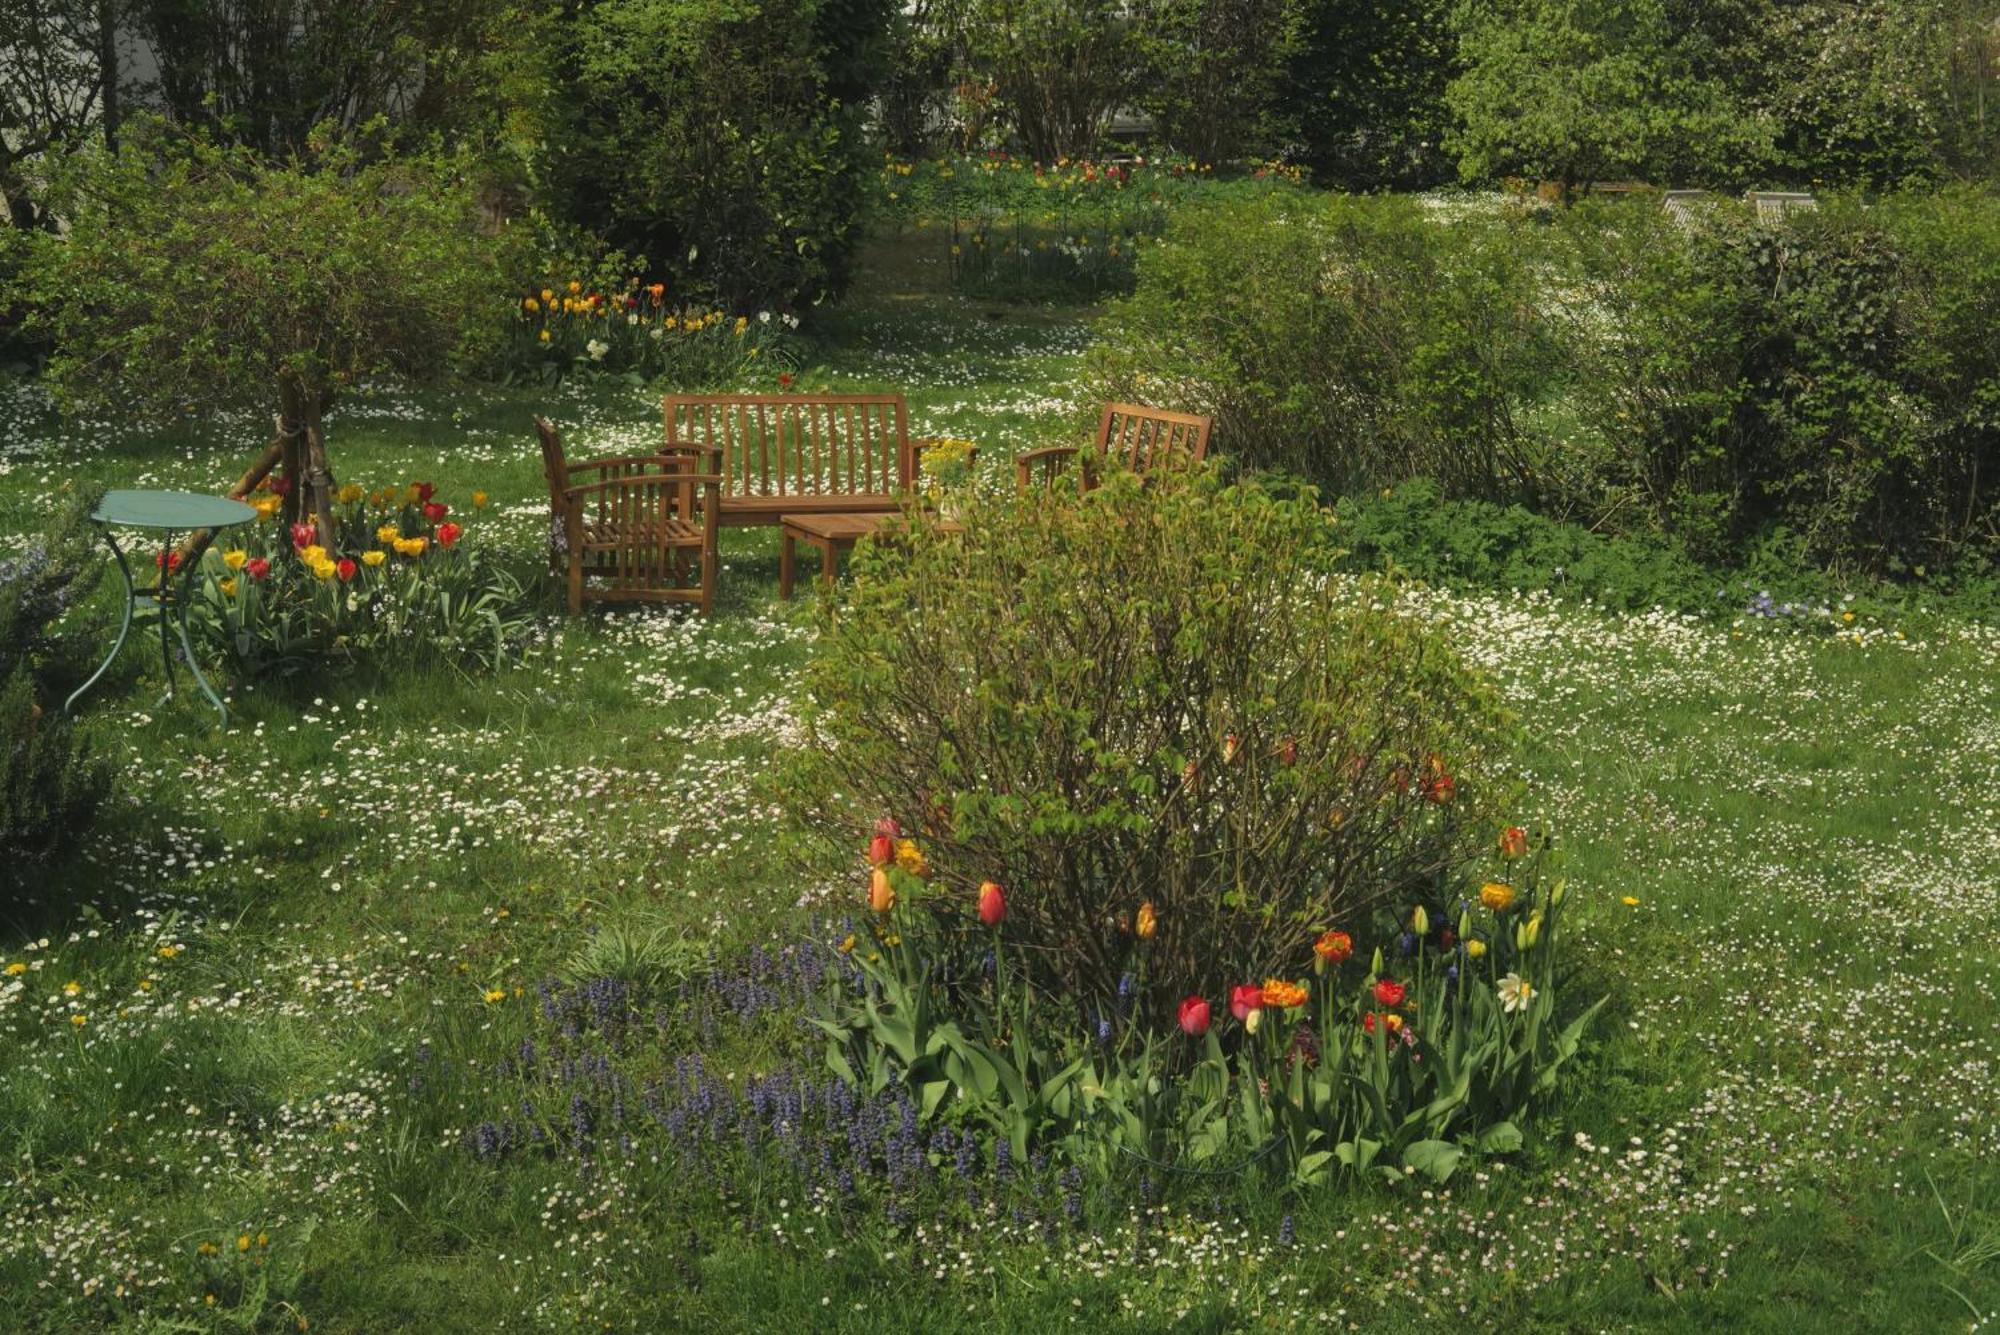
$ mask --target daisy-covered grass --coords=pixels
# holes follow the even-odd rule
[[[74,858],[11,888],[0,936],[0,1278],[16,1330],[1146,1330],[1486,1328],[1940,1330],[1986,1329],[2000,1303],[2000,926],[2000,632],[1965,620],[1906,626],[1610,611],[1537,593],[1408,588],[1398,608],[1445,627],[1521,715],[1526,815],[1562,839],[1588,987],[1612,996],[1581,1063],[1518,1154],[1454,1176],[1289,1200],[1247,1183],[1131,1180],[1102,1190],[958,1141],[910,1148],[891,1110],[825,1109],[798,1091],[824,1077],[796,1029],[807,941],[855,900],[853,877],[804,867],[788,845],[768,761],[792,735],[797,677],[813,648],[809,602],[779,603],[772,538],[728,532],[718,616],[615,615],[546,623],[522,663],[495,676],[355,674],[294,685],[233,685],[228,732],[189,696],[157,709],[157,666],[135,652],[90,702],[86,724],[119,767],[118,793]],[[1017,448],[1067,435],[1079,419],[1089,312],[1008,314],[936,293],[918,258],[889,257],[870,292],[834,316],[800,379],[809,386],[905,388],[918,432],[973,438],[997,477]],[[598,380],[560,388],[417,395],[383,386],[345,400],[329,426],[342,477],[490,493],[484,530],[527,570],[540,560],[547,510],[528,414],[549,411],[589,454],[650,442],[659,429],[651,396]],[[252,415],[140,435],[111,420],[56,424],[29,387],[1,389],[0,528],[19,538],[38,525],[49,493],[79,480],[214,489],[230,482],[266,432]]]

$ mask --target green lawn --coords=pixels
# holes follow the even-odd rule
[[[1355,1188],[1300,1202],[1241,1182],[1129,1184],[1060,1201],[1030,1181],[971,1200],[943,1180],[895,1211],[800,1193],[735,1145],[690,1157],[644,1117],[645,1089],[580,1069],[598,1152],[481,1155],[474,1142],[536,1086],[523,1041],[553,1065],[572,1022],[616,1048],[619,1072],[669,1080],[693,1051],[727,1084],[813,1066],[777,951],[818,934],[861,892],[857,876],[804,864],[783,836],[783,794],[761,781],[790,728],[797,675],[811,651],[813,597],[777,602],[775,540],[761,531],[727,533],[720,612],[710,621],[635,614],[550,622],[523,664],[495,676],[365,676],[235,691],[228,733],[191,698],[156,710],[158,667],[136,650],[87,708],[90,730],[119,766],[116,798],[77,859],[26,884],[1,920],[0,1051],[0,1327],[28,1330],[922,1330],[1404,1328],[1941,1330],[1979,1328],[2000,1305],[2000,929],[2000,632],[1970,624],[1827,629],[1598,610],[1497,591],[1410,591],[1404,599],[1493,672],[1523,723],[1527,816],[1559,830],[1568,852],[1581,991],[1612,994],[1562,1102],[1534,1122],[1527,1151],[1433,1187]],[[1086,315],[970,306],[939,295],[919,263],[879,255],[869,290],[825,321],[806,384],[905,388],[919,431],[979,439],[987,468],[1079,421]],[[474,532],[536,564],[547,513],[528,414],[548,410],[589,454],[653,438],[657,407],[642,390],[573,382],[558,391],[376,392],[347,401],[330,424],[336,469],[368,485],[429,478],[453,501],[484,487],[496,500]],[[0,531],[33,529],[53,492],[80,481],[225,487],[268,434],[253,418],[147,437],[102,420],[56,428],[22,391],[4,391]],[[644,1021],[612,1032],[540,983],[623,979]]]

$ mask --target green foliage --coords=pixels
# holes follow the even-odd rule
[[[664,0],[606,0],[580,9],[561,31],[557,59],[559,77],[574,86],[552,109],[553,125],[539,163],[554,209],[640,260],[650,276],[667,280],[678,293],[703,292],[731,310],[800,307],[838,293],[846,283],[865,178],[860,118],[877,66],[890,8],[879,0],[760,0],[754,3],[669,3]]]
[[[1693,559],[1727,565],[1778,529],[1793,534],[1809,561],[1890,572],[1972,556],[1992,536],[2000,349],[1990,337],[2000,241],[1989,196],[1969,191],[1864,204],[1839,198],[1783,224],[1760,223],[1747,208],[1720,202],[1684,222],[1650,202],[1591,203],[1546,219],[1363,198],[1244,200],[1176,218],[1163,244],[1142,250],[1139,288],[1106,319],[1097,370],[1102,393],[1215,414],[1217,450],[1247,468],[1283,470],[1345,495],[1430,477],[1447,497],[1516,503],[1614,535],[1672,534]],[[1638,588],[1679,581],[1667,570],[1633,574]]]
[[[1297,154],[1318,181],[1354,190],[1422,188],[1442,184],[1454,175],[1444,142],[1451,118],[1443,96],[1454,69],[1455,35],[1449,20],[1452,0],[1379,0],[1363,6],[1339,0],[1319,0],[1306,6],[1304,29],[1273,115],[1297,136]]]
[[[1172,150],[1205,165],[1268,153],[1283,137],[1273,115],[1292,60],[1299,54],[1306,0],[1151,0],[1138,8],[1132,38],[1143,54],[1144,69],[1136,97],[1137,105],[1153,116],[1154,134]]]
[[[657,379],[677,390],[720,389],[736,385],[754,373],[771,378],[788,373],[798,362],[792,331],[798,318],[766,311],[733,318],[720,310],[670,302],[663,284],[642,285],[633,277],[610,287],[610,293],[556,279],[523,297],[517,306],[503,364],[505,376],[525,375],[556,382],[572,370],[622,373],[638,384]]]
[[[1513,174],[1557,182],[1567,190],[1596,179],[1635,177],[1678,184],[1732,184],[1750,176],[1770,154],[1767,129],[1744,113],[1714,65],[1712,49],[1700,27],[1683,23],[1668,0],[1582,0],[1464,0],[1454,14],[1462,72],[1446,93],[1456,119],[1450,140],[1468,181]]]
[[[957,38],[963,52],[966,80],[976,88],[989,89],[1024,153],[1032,160],[1048,163],[1092,154],[1110,117],[1136,91],[1143,67],[1131,9],[1117,0],[966,0],[957,12]]]
[[[439,376],[489,328],[494,246],[480,232],[463,163],[430,155],[364,162],[350,145],[322,144],[309,157],[271,166],[242,149],[214,146],[154,123],[129,125],[117,151],[92,146],[71,154],[50,172],[50,197],[67,226],[63,235],[35,234],[13,294],[28,304],[30,327],[45,330],[57,345],[47,371],[52,386],[70,403],[113,401],[164,411],[277,400],[280,382],[295,381],[314,399],[362,375],[385,371],[421,378]]]
[[[1546,391],[1556,364],[1551,329],[1532,297],[1535,283],[1516,230],[1493,218],[1467,215],[1444,225],[1411,198],[1275,196],[1178,214],[1165,243],[1142,251],[1139,289],[1104,320],[1097,375],[1105,397],[1180,406],[1215,415],[1217,447],[1246,468],[1285,468],[1337,493],[1409,476],[1433,476],[1455,493],[1492,494],[1510,489],[1533,468],[1518,408]]]
[[[852,596],[829,621],[808,680],[807,740],[788,791],[827,796],[801,812],[808,825],[847,847],[862,818],[887,813],[917,831],[934,872],[925,907],[967,953],[984,949],[967,906],[985,879],[1008,886],[1011,930],[1028,952],[1031,985],[1080,1009],[1116,997],[1146,903],[1158,924],[1138,987],[1155,1013],[1187,993],[1301,964],[1317,931],[1444,876],[1456,866],[1487,801],[1477,776],[1500,737],[1495,705],[1446,645],[1407,622],[1368,607],[1364,591],[1329,599],[1323,591],[1336,554],[1324,516],[1310,498],[1279,500],[1256,485],[1225,486],[1205,471],[1183,486],[1150,491],[1123,475],[1078,500],[1047,496],[973,503],[961,535],[921,528],[910,540],[857,552]]]
[[[16,859],[41,859],[69,845],[83,830],[110,787],[110,771],[60,712],[61,699],[80,678],[89,638],[65,618],[96,584],[102,568],[85,521],[97,497],[93,492],[73,497],[44,536],[0,566],[0,749],[0,851],[6,855],[10,880],[18,871]]]

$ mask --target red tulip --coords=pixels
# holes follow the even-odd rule
[[[795,382],[795,377],[791,372],[781,373],[778,377],[778,383],[781,389],[789,390]]]
[[[425,519],[434,522],[441,520],[450,512],[447,504],[435,502],[427,502],[422,505],[422,513]]]
[[[254,581],[262,581],[267,577],[270,569],[270,563],[266,558],[251,558],[245,565],[245,570]]]
[[[1230,1012],[1239,1021],[1246,1020],[1250,1013],[1261,1009],[1263,1005],[1263,996],[1261,987],[1256,985],[1239,985],[1232,989],[1230,999]]]
[[[876,834],[871,841],[868,855],[871,865],[878,867],[885,866],[894,859],[894,841],[889,835]]]
[[[1003,888],[995,882],[988,881],[981,884],[978,900],[978,915],[982,923],[989,928],[997,928],[1006,916],[1006,903]]]
[[[301,550],[316,543],[316,529],[313,521],[292,524],[290,532],[295,549]]]
[[[351,559],[343,558],[336,565],[337,578],[342,582],[350,582],[358,571],[357,563]]]
[[[182,563],[182,554],[178,551],[156,553],[155,562],[157,568],[163,566],[170,571],[177,571]]]
[[[900,836],[901,831],[897,823],[892,818],[882,817],[876,823],[874,829],[875,835],[888,838],[892,840]]]
[[[265,485],[270,494],[282,497],[290,491],[292,484],[291,480],[288,476],[281,475],[267,478]]]
[[[414,484],[420,505],[429,503],[435,491],[435,485],[429,482],[419,482]]]
[[[1199,1037],[1208,1031],[1211,1021],[1211,1010],[1207,1000],[1199,996],[1189,996],[1178,1005],[1178,1022],[1181,1029],[1190,1036]]]
[[[1373,990],[1374,999],[1383,1006],[1394,1007],[1402,1004],[1407,994],[1406,986],[1387,977],[1377,981]]]
[[[1499,841],[1499,850],[1502,856],[1511,860],[1525,855],[1527,848],[1527,836],[1525,830],[1518,826],[1508,826],[1503,832]]]
[[[451,548],[460,538],[463,532],[462,527],[454,523],[446,522],[437,527],[435,535],[439,546],[443,548]]]
[[[1455,781],[1450,774],[1442,774],[1426,782],[1424,789],[1424,796],[1434,804],[1441,805],[1449,804],[1455,793]]]

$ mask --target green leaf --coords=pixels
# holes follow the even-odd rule
[[[1463,1157],[1463,1149],[1452,1143],[1440,1140],[1421,1140],[1413,1143],[1404,1150],[1402,1157],[1403,1167],[1426,1174],[1435,1182],[1442,1184],[1448,1180]]]
[[[1485,1128],[1477,1137],[1476,1146],[1482,1153],[1508,1153],[1518,1151],[1523,1145],[1522,1132],[1510,1121],[1504,1121]]]

